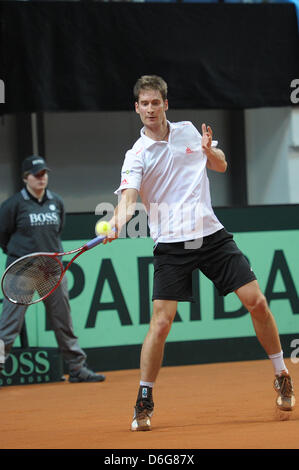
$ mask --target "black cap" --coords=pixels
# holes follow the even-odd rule
[[[34,175],[43,170],[49,170],[49,169],[45,161],[42,157],[35,155],[34,155],[27,157],[23,162],[22,167],[22,171],[23,173],[28,172]]]

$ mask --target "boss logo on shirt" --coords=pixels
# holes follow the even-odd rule
[[[48,213],[31,213],[29,214],[30,222],[31,226],[38,225],[52,224],[56,224],[59,222],[58,217],[56,213],[46,212]]]

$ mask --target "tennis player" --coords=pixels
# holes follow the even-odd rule
[[[295,403],[292,380],[285,364],[278,331],[275,321],[255,276],[246,258],[237,246],[231,233],[227,232],[214,213],[211,202],[207,169],[223,173],[227,168],[227,162],[223,151],[217,147],[218,142],[213,139],[212,129],[202,124],[201,135],[191,122],[170,123],[165,116],[168,109],[167,85],[163,79],[157,76],[142,76],[134,86],[135,108],[143,124],[140,137],[126,154],[122,168],[121,183],[115,194],[121,194],[120,201],[110,222],[118,233],[134,213],[134,208],[139,194],[148,214],[150,232],[154,242],[154,264],[153,311],[149,329],[142,347],[140,362],[141,376],[131,431],[146,431],[151,429],[151,419],[154,409],[153,390],[163,359],[165,341],[169,332],[176,313],[178,301],[192,301],[192,271],[198,269],[212,281],[222,296],[235,292],[243,304],[250,313],[257,337],[272,362],[275,376],[274,387],[277,393],[276,404],[279,409],[291,411]],[[163,217],[159,217],[159,206],[163,206]],[[112,241],[115,237],[112,231],[107,241]],[[182,219],[191,222],[181,224]]]
[[[48,168],[45,161],[42,157],[34,155],[24,159],[22,169],[24,185],[23,189],[3,202],[0,208],[0,246],[7,257],[6,267],[18,258],[33,252],[63,252],[60,236],[64,224],[65,214],[63,201],[58,195],[48,189]],[[86,355],[79,345],[77,336],[75,336],[72,323],[66,277],[64,277],[60,285],[44,302],[46,313],[51,323],[60,350],[69,370],[69,381],[74,383],[83,382],[103,382],[106,376],[95,373],[86,366]],[[23,325],[27,306],[14,304],[4,298],[2,312],[0,319],[0,339],[5,343],[5,360],[7,359],[16,338],[20,333]],[[4,368],[4,364],[0,364],[0,371]]]

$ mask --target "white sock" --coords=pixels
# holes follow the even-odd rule
[[[140,381],[140,386],[143,386],[153,388],[154,384],[154,382],[150,382]]]
[[[280,351],[282,352],[270,355],[269,356],[270,360],[271,359],[274,369],[275,373],[275,375],[280,375],[282,371],[284,371],[285,370],[288,374],[288,370],[284,362],[283,355],[283,351]]]

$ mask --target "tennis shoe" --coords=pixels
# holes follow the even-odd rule
[[[154,403],[152,399],[152,389],[148,387],[140,387],[140,389],[136,404],[134,408],[134,413],[133,420],[131,426],[131,431],[151,431],[151,418],[153,414],[154,408]]]
[[[293,411],[295,404],[295,398],[293,386],[293,382],[289,374],[284,370],[280,375],[276,375],[274,382],[274,388],[277,393],[276,404],[279,409],[285,411]]]
[[[143,403],[144,402],[142,402],[135,406],[133,420],[131,426],[131,431],[150,431],[151,429],[151,418],[153,414],[153,409],[142,407]]]
[[[69,380],[69,382],[73,383],[90,382],[102,382],[105,380],[105,376],[100,374],[97,374],[85,366],[82,366],[78,371],[74,372],[75,371],[70,371]]]

